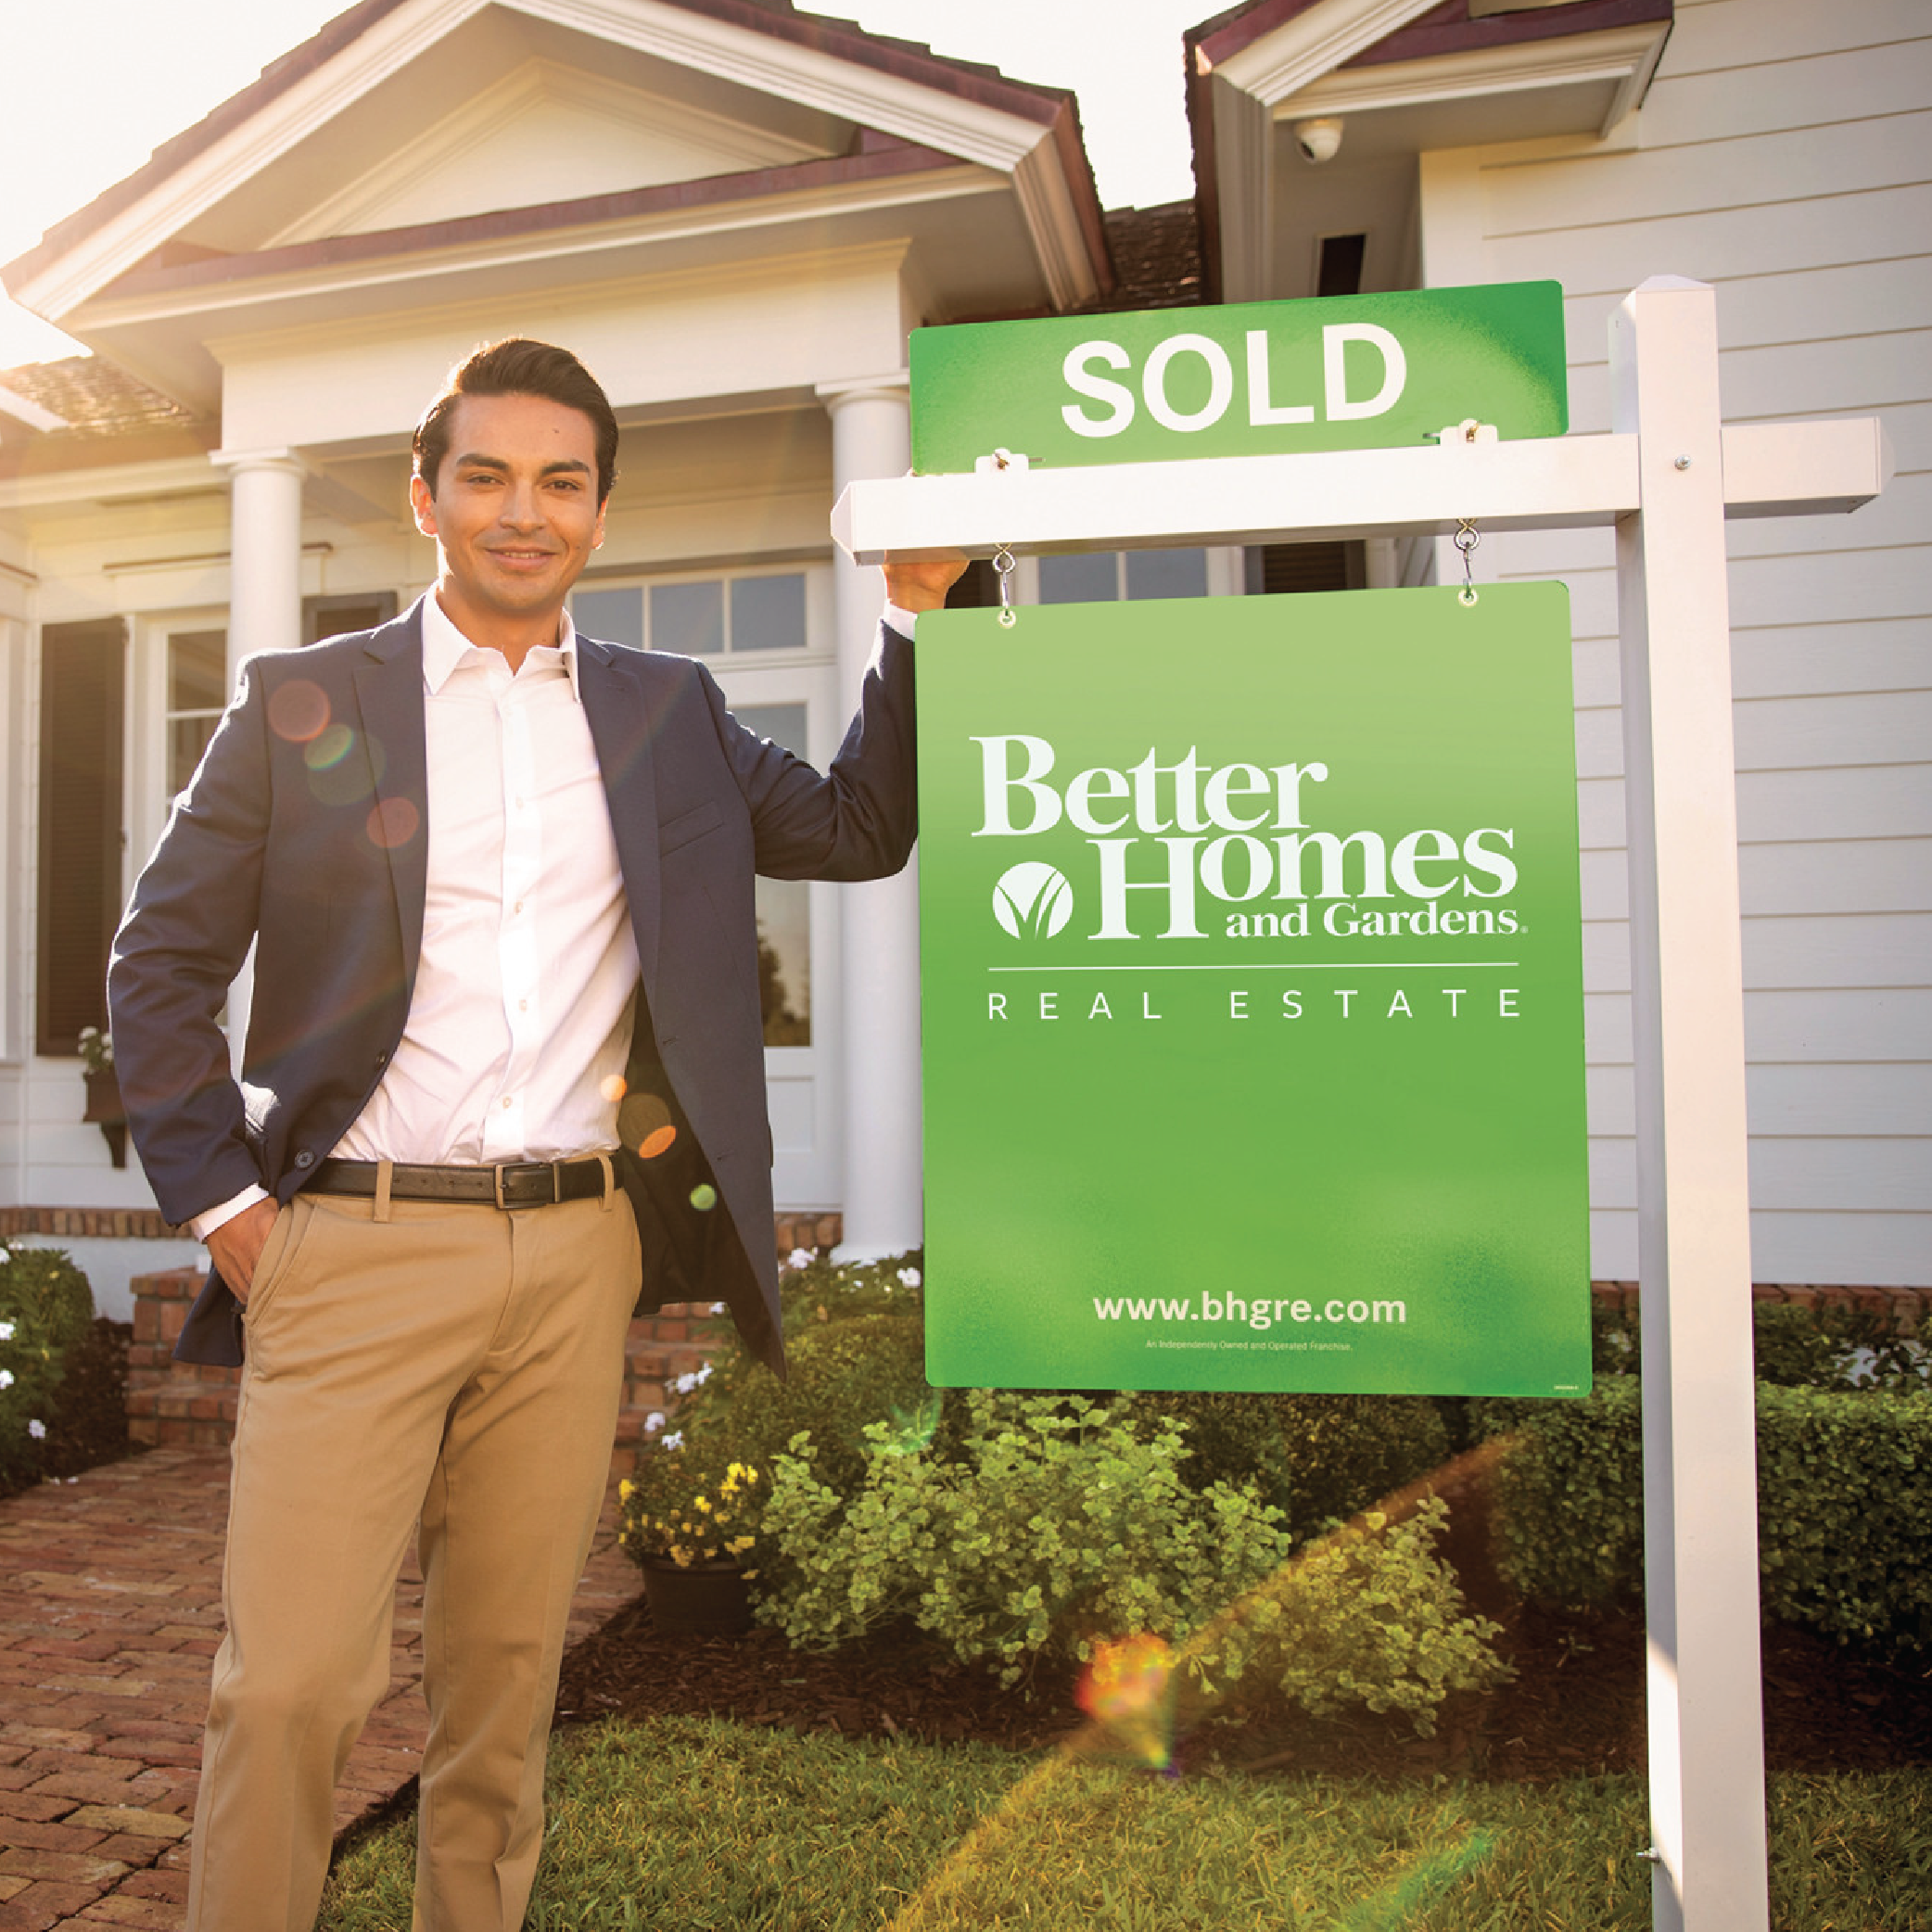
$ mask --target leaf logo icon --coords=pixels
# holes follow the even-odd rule
[[[1066,926],[1073,910],[1073,893],[1068,880],[1058,869],[1043,861],[1033,860],[1013,865],[1000,877],[993,892],[993,909],[1001,927],[1013,937],[1037,939],[1055,936]]]

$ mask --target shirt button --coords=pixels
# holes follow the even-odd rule
[[[527,1010],[527,1007],[528,1003],[527,999],[520,999],[518,1003],[519,1010]]]
[[[501,1105],[507,1110],[512,1106],[513,1101],[511,1097],[506,1097],[502,1099]]]
[[[294,1163],[298,1169],[305,1170],[313,1164],[315,1157],[311,1150],[302,1150],[297,1152],[294,1158]]]

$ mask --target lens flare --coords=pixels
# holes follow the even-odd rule
[[[889,1432],[883,1446],[886,1454],[897,1455],[918,1455],[930,1446],[936,1435],[943,1410],[942,1396],[935,1390],[909,1408],[894,1405],[889,1414]]]
[[[707,1183],[701,1183],[692,1190],[689,1198],[692,1206],[700,1213],[709,1213],[716,1205],[718,1198],[716,1188]]]
[[[365,825],[366,833],[373,844],[385,850],[399,848],[413,838],[420,827],[420,815],[415,805],[406,798],[395,798],[379,803],[370,811]]]
[[[268,717],[271,729],[286,742],[306,744],[318,738],[330,724],[332,710],[327,695],[319,685],[306,679],[294,679],[273,693],[268,701]]]
[[[1077,1685],[1075,1695],[1080,1707],[1111,1732],[1136,1757],[1152,1767],[1166,1768],[1173,1757],[1176,1659],[1167,1642],[1156,1635],[1142,1634],[1097,1645],[1092,1661]]]
[[[600,1083],[600,1093],[604,1101],[610,1104],[616,1104],[622,1101],[628,1089],[627,1082],[622,1074],[613,1074],[604,1077]]]
[[[311,771],[325,771],[339,764],[354,744],[354,731],[346,724],[337,721],[321,728],[307,743],[303,756],[304,762]]]

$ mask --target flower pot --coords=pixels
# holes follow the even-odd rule
[[[733,1634],[751,1628],[752,1620],[747,1580],[737,1563],[723,1559],[681,1568],[666,1557],[646,1557],[642,1563],[645,1592],[655,1626],[666,1634],[694,1635]]]
[[[125,1165],[126,1117],[115,1067],[110,1064],[98,1069],[83,1071],[86,1098],[83,1120],[99,1125],[108,1147],[113,1166],[120,1168]]]

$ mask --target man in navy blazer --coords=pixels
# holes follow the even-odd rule
[[[213,1263],[178,1354],[246,1365],[234,1460],[223,1647],[216,1660],[195,1836],[189,1926],[234,1932],[309,1923],[327,1865],[330,1787],[388,1673],[388,1608],[399,1562],[420,1517],[431,1736],[423,1765],[416,1925],[469,1931],[520,1926],[540,1838],[542,1759],[569,1601],[597,1515],[620,1380],[622,1331],[638,1300],[721,1299],[750,1344],[782,1372],[753,877],[865,879],[897,871],[915,837],[912,678],[908,612],[937,606],[960,566],[887,566],[888,613],[844,747],[825,775],[736,724],[703,665],[577,637],[564,598],[602,536],[617,431],[604,392],[567,351],[510,341],[461,364],[417,431],[413,500],[439,553],[437,589],[395,622],[301,651],[256,655],[137,886],[109,966],[111,1023],[131,1129],[163,1214],[204,1230]],[[612,903],[581,986],[521,917],[581,873]],[[500,1159],[486,1152],[525,1104],[508,1067],[521,1052],[549,1087],[555,1125]],[[239,1083],[216,1016],[252,943],[255,987]],[[439,1117],[442,1092],[472,1094],[476,1121]],[[533,1049],[513,1008],[542,1008],[553,1005]]]

